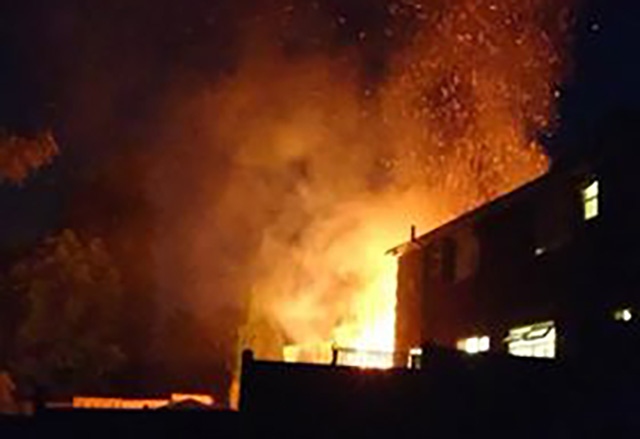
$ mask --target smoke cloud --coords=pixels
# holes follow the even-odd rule
[[[213,84],[200,84],[176,99],[171,119],[171,145],[165,146],[170,158],[157,169],[162,194],[174,192],[163,220],[169,232],[158,240],[158,254],[164,255],[163,284],[189,293],[187,300],[212,319],[224,309],[237,309],[242,343],[252,345],[261,356],[280,357],[282,345],[359,340],[371,320],[393,327],[387,315],[394,302],[381,274],[389,269],[383,252],[407,239],[411,223],[422,232],[545,173],[549,162],[537,138],[555,126],[554,97],[565,68],[563,52],[569,11],[548,0],[504,1],[461,0],[444,2],[348,2],[343,7],[333,2],[281,2],[279,6],[258,7],[242,19],[241,51],[234,69]],[[351,22],[368,14],[377,17],[374,23]],[[389,332],[376,335],[379,345],[388,345]],[[187,160],[174,156],[177,149],[189,151]],[[176,268],[186,270],[176,278]]]
[[[203,337],[226,340],[219,354],[224,360],[236,358],[236,342],[252,344],[261,356],[279,357],[282,344],[361,340],[366,327],[381,346],[388,345],[394,301],[386,250],[408,238],[411,223],[422,233],[545,172],[549,162],[537,138],[555,126],[555,93],[567,69],[565,50],[571,11],[567,3],[554,0],[355,0],[203,1],[108,2],[100,6],[64,2],[20,15],[26,37],[15,41],[29,41],[35,82],[45,90],[65,152],[65,176],[77,205],[92,205],[94,214],[87,220],[83,209],[72,208],[69,217],[99,223],[122,243],[121,268],[158,290],[158,301],[167,313],[176,307],[197,311],[205,325]],[[381,321],[379,334],[369,323]]]

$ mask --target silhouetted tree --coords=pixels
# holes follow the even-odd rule
[[[42,132],[29,137],[14,135],[5,130],[0,127],[0,182],[6,180],[12,183],[20,183],[33,171],[51,162],[52,158],[59,153],[58,145],[50,131]]]
[[[0,414],[12,414],[18,412],[18,407],[15,398],[15,385],[12,380],[8,373],[4,372],[0,369]]]
[[[18,330],[15,353],[12,365],[14,375],[19,378],[19,383],[57,393],[65,393],[100,389],[106,387],[113,373],[119,369],[125,359],[116,337],[117,320],[122,294],[120,278],[102,241],[98,239],[84,239],[72,231],[66,230],[47,239],[36,251],[13,268],[9,276],[12,289],[26,298],[26,315]]]
[[[17,332],[24,316],[26,301],[25,297],[18,292],[15,288],[12,288],[11,281],[8,276],[0,276],[0,371],[6,368],[11,359],[14,349]]]

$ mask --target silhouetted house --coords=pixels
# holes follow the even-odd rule
[[[637,126],[618,131],[578,165],[556,167],[548,174],[423,236],[418,237],[392,250],[399,257],[399,277],[396,334],[396,349],[405,351],[431,343],[475,353],[484,351],[505,352],[520,356],[573,358],[587,356],[592,358],[613,353],[624,355],[630,342],[636,339],[636,312],[640,310],[640,190],[638,166],[632,155],[634,146],[640,146]]]

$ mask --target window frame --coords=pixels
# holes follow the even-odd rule
[[[596,177],[592,177],[587,183],[583,185],[580,191],[581,197],[582,217],[583,221],[588,222],[600,216],[601,212],[600,205],[600,180]]]
[[[555,321],[549,320],[515,327],[510,329],[508,335],[504,340],[507,345],[507,350],[509,355],[526,358],[544,358],[553,359],[557,358],[557,330]],[[540,354],[541,350],[546,351],[541,355],[536,354],[536,348]],[[551,340],[544,341],[548,336]],[[524,354],[526,350],[530,354]]]

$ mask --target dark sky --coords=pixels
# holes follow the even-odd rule
[[[90,188],[112,185],[113,169],[122,169],[122,179],[145,159],[145,140],[155,128],[154,112],[167,85],[177,80],[199,75],[213,80],[233,65],[238,22],[234,17],[252,4],[251,0],[200,0],[180,1],[112,0],[108,2],[9,0],[0,7],[0,125],[14,131],[28,133],[44,128],[53,127],[65,158],[19,187],[0,186],[0,245],[4,250],[23,247],[50,229],[67,224],[69,200],[85,197]],[[555,139],[549,142],[552,156],[566,150],[580,151],[580,145],[592,137],[601,120],[615,110],[640,108],[640,2],[618,0],[584,1],[576,28],[572,53],[574,61],[573,73],[565,86],[560,108],[562,121]],[[115,216],[107,196],[94,200],[98,212]],[[113,201],[121,210],[138,202],[136,187],[132,187],[130,199]],[[357,8],[350,11],[355,23],[375,24],[376,17],[357,17]]]
[[[557,149],[571,148],[579,152],[580,146],[594,137],[604,121],[610,114],[625,111],[640,111],[640,1],[610,0],[596,1],[592,0],[585,3],[577,25],[576,40],[572,51],[575,65],[570,78],[566,85],[560,108],[562,119],[558,140]]]
[[[151,119],[162,95],[170,83],[190,72],[206,72],[212,79],[227,66],[233,48],[229,36],[235,33],[229,24],[241,2],[229,2],[192,0],[188,2],[125,0],[90,2],[67,0],[49,2],[13,0],[0,5],[0,124],[13,132],[28,134],[43,129],[53,129],[64,158],[26,182],[22,187],[0,186],[0,243],[3,250],[21,249],[52,228],[69,225],[69,204],[76,211],[81,203],[97,217],[113,206],[124,209],[136,203],[137,188],[131,183],[129,200],[109,200],[111,195],[121,198],[123,181],[111,181],[116,175],[124,180],[146,153],[144,149],[155,127]],[[74,220],[82,219],[84,212],[73,212]],[[119,187],[111,191],[102,189],[110,185]]]

